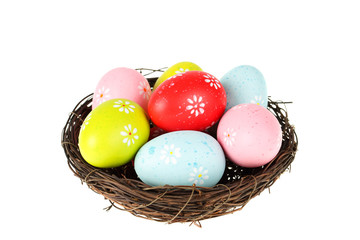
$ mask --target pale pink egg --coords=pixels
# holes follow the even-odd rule
[[[227,157],[237,165],[250,168],[259,167],[268,163],[276,156],[280,149],[282,141],[282,132],[281,127],[277,119],[270,111],[263,107],[256,104],[241,104],[233,107],[224,114],[219,123],[217,131],[217,139],[221,145]]]
[[[147,107],[151,92],[150,86],[146,78],[139,73],[135,70],[128,68],[123,67],[119,67],[111,70],[104,75],[99,82],[95,90],[93,98],[92,109],[96,108],[100,104],[108,100],[116,98],[123,98],[131,100],[139,104],[147,113]]]

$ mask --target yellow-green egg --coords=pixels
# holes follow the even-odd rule
[[[79,144],[80,152],[84,159],[90,164],[96,167],[103,168],[108,168],[117,167],[125,164],[132,160],[141,146],[147,142],[150,132],[150,125],[144,110],[137,104],[131,100],[118,98],[106,101],[98,106],[92,111],[88,115],[85,119],[81,127],[79,135]]]
[[[153,90],[154,90],[163,82],[169,78],[177,74],[182,73],[188,71],[202,71],[202,69],[197,65],[191,62],[180,62],[176,64],[167,69],[158,79],[155,84]]]

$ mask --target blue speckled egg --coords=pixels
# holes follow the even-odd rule
[[[211,136],[202,132],[185,130],[186,131],[177,131],[164,134],[151,140],[141,147],[135,158],[135,170],[139,178],[145,183],[152,186],[173,185],[184,185],[191,186],[193,185],[205,187],[211,187],[217,184],[223,175],[225,168],[225,158],[224,153],[219,143]]]
[[[265,80],[262,74],[259,70],[254,67],[247,65],[243,65],[234,68],[225,74],[220,80],[226,92],[227,96],[227,100],[226,111],[230,109],[230,108],[239,104],[252,103],[260,105],[266,108],[268,103],[267,94],[267,89]]]

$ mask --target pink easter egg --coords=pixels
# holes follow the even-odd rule
[[[282,132],[281,127],[277,119],[270,111],[263,107],[256,104],[240,104],[233,107],[224,114],[219,123],[217,131],[217,139],[221,145],[227,157],[236,164],[240,166],[250,168],[259,167],[268,163],[276,156],[280,149],[282,141]]]
[[[146,78],[139,73],[135,70],[128,68],[123,67],[119,67],[111,70],[104,75],[99,82],[96,88],[94,93],[92,105],[92,109],[96,108],[100,104],[108,100],[118,98],[123,98],[131,100],[139,104],[147,113],[147,107],[151,92],[150,86]]]

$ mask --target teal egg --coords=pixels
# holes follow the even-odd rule
[[[145,183],[152,186],[174,185],[183,185],[190,186],[194,185],[204,187],[212,187],[218,183],[225,171],[225,155],[219,143],[211,136],[202,132],[184,130],[186,131],[178,131],[167,133],[153,139],[142,146],[136,155],[134,163],[135,170],[139,178]]]
[[[234,68],[225,74],[220,80],[226,92],[227,98],[226,112],[230,108],[239,104],[249,103],[253,103],[262,106],[266,108],[268,103],[267,88],[265,80],[262,74],[259,70],[252,66],[247,65],[243,65]]]

